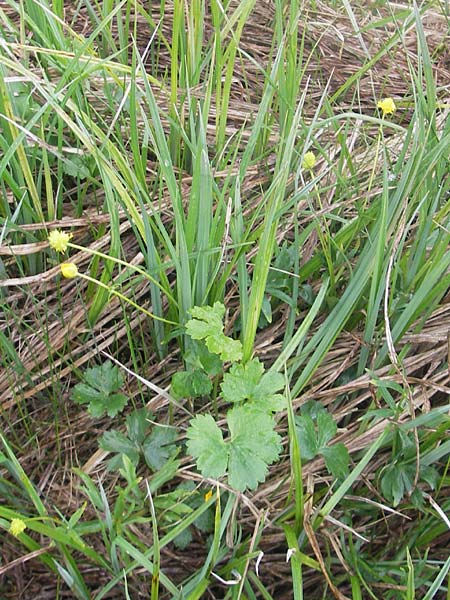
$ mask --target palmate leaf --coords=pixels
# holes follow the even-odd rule
[[[217,354],[212,353],[208,350],[204,341],[200,340],[192,340],[192,345],[188,348],[184,354],[185,363],[190,366],[192,370],[202,370],[212,377],[222,373],[223,367],[222,362]]]
[[[242,359],[242,343],[238,340],[234,340],[226,336],[222,333],[206,337],[205,342],[209,351],[213,353],[218,354],[223,362],[235,362]]]
[[[104,364],[87,369],[84,375],[85,381],[91,387],[102,392],[107,395],[120,389],[124,382],[123,377],[119,369],[116,365],[113,365],[111,361],[106,361]]]
[[[253,408],[249,405],[235,407],[228,412],[227,419],[231,437],[229,443],[229,452],[228,479],[231,487],[243,492],[246,488],[255,489],[257,485],[265,480],[269,465],[276,461],[281,450],[281,438],[274,430],[275,422],[271,416]]]
[[[219,355],[222,361],[230,361],[235,362],[242,359],[242,346],[240,340],[234,340],[226,336],[223,332],[224,327],[223,320],[225,313],[225,306],[219,302],[215,302],[213,306],[197,307],[192,308],[190,312],[192,318],[186,324],[186,333],[194,340],[204,340],[207,348],[211,353]]]
[[[157,471],[161,469],[171,456],[173,456],[175,449],[173,445],[178,435],[176,429],[169,427],[158,426],[154,426],[150,435],[145,440],[142,447],[145,460],[147,464],[153,471]]]
[[[191,371],[181,371],[174,374],[171,381],[171,393],[176,399],[187,398],[194,398],[207,395],[212,391],[212,384],[210,379],[206,373],[198,369]]]
[[[274,430],[275,422],[270,415],[255,409],[248,405],[233,408],[227,415],[230,437],[225,442],[221,432],[211,415],[199,415],[192,420],[187,432],[187,445],[188,451],[196,459],[198,468],[204,477],[213,478],[218,478],[228,473],[228,480],[230,485],[237,490],[243,491],[247,488],[255,489],[259,483],[264,481],[267,473],[268,466],[277,459],[281,450],[281,438]]]
[[[349,469],[349,453],[346,447],[343,443],[339,443],[329,446],[323,447],[320,452],[323,455],[327,469],[335,478],[344,478],[347,476]]]
[[[327,469],[334,477],[339,478],[344,477],[348,474],[349,454],[347,449],[343,443],[329,445],[337,432],[337,426],[331,414],[319,403],[313,401],[305,404],[302,408],[302,415],[295,418],[297,435],[302,459],[307,461],[312,459],[319,455],[323,456]]]
[[[225,374],[221,388],[223,397],[226,402],[233,403],[240,402],[246,400],[251,401],[254,407],[266,412],[274,412],[282,410],[286,407],[286,401],[283,395],[276,393],[284,387],[284,378],[280,373],[272,372],[264,374],[264,365],[256,358],[244,365],[238,364],[232,366],[229,372]]]
[[[86,370],[85,377],[85,383],[77,384],[74,388],[71,397],[73,401],[79,404],[89,404],[88,409],[89,414],[94,417],[100,417],[106,414],[111,417],[115,416],[126,406],[128,399],[123,393],[116,393],[123,384],[123,378],[118,368],[109,361],[101,365]]]
[[[225,306],[219,302],[215,302],[213,307],[208,306],[202,307],[195,307],[191,309],[190,313],[193,317],[186,324],[186,332],[194,339],[199,340],[207,338],[209,336],[214,336],[224,331],[223,318],[225,314]]]
[[[204,477],[209,477],[217,479],[225,474],[227,468],[228,456],[228,451],[220,429],[217,425],[212,416],[208,415],[199,415],[192,419],[186,434],[188,439],[187,445],[188,452],[196,459],[198,468]]]

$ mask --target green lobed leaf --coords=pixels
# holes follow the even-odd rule
[[[219,334],[208,336],[205,341],[207,347],[209,351],[220,356],[221,360],[225,362],[235,362],[242,359],[242,343],[238,340],[234,340],[226,336],[222,333]]]
[[[387,467],[383,474],[381,481],[381,490],[384,497],[393,503],[393,506],[397,506],[403,497],[405,492],[405,487],[402,475],[402,470],[397,464],[392,464]]]
[[[317,430],[317,445],[319,453],[331,441],[336,434],[337,430],[337,426],[331,414],[327,412],[320,412],[317,416],[316,424]]]
[[[199,370],[192,371],[182,371],[174,374],[171,383],[171,393],[176,399],[187,398],[193,398],[211,394],[212,388],[212,384],[210,379],[207,374]]]
[[[204,477],[218,478],[224,475],[226,472],[228,460],[228,449],[223,439],[222,433],[211,415],[199,415],[190,421],[190,425],[186,433],[187,439],[187,451],[196,459],[198,468]]]
[[[251,398],[254,391],[259,383],[264,371],[264,365],[257,359],[253,359],[244,365],[238,364],[233,365],[228,372],[224,375],[221,387],[223,399],[227,402],[231,403],[240,402]]]
[[[223,322],[223,318],[225,314],[225,306],[219,302],[215,302],[213,306],[197,307],[192,308],[190,312],[193,318],[186,323],[186,333],[194,340],[204,340],[207,348],[210,353],[219,355],[222,361],[230,361],[234,362],[242,359],[242,346],[240,340],[234,340],[226,336],[223,332],[224,327]]]
[[[119,431],[112,430],[110,431],[106,431],[99,440],[99,444],[100,448],[106,451],[127,455],[133,464],[137,465],[139,460],[139,449],[129,438]]]
[[[229,372],[225,374],[221,388],[223,397],[225,401],[232,403],[248,400],[254,404],[254,407],[266,412],[274,412],[282,410],[286,407],[286,400],[283,395],[274,393],[284,387],[284,378],[280,373],[272,372],[264,374],[264,365],[256,358],[243,365],[240,364],[232,366]]]
[[[115,364],[114,366],[110,360],[101,365],[87,369],[84,375],[85,382],[94,389],[102,392],[107,395],[108,395],[120,389],[124,382],[123,377],[119,369]]]
[[[129,414],[126,419],[126,424],[128,435],[131,441],[137,444],[142,444],[149,428],[149,423],[148,419],[151,419],[152,413],[143,407],[142,409],[136,410]]]
[[[271,416],[254,409],[248,405],[234,407],[226,416],[230,431],[228,477],[230,486],[242,492],[247,488],[255,489],[259,483],[264,481],[270,464],[277,460],[281,449],[281,437],[274,431],[275,421]]]
[[[86,370],[85,377],[86,382],[77,384],[73,389],[71,397],[73,401],[79,404],[89,404],[88,409],[89,414],[96,418],[103,416],[105,413],[112,417],[116,416],[124,407],[127,403],[128,399],[124,394],[116,393],[123,383],[123,378],[118,368],[109,361],[102,365]]]
[[[190,312],[192,318],[186,324],[186,331],[191,338],[199,340],[210,336],[214,336],[222,332],[223,332],[223,318],[225,314],[225,306],[219,302],[215,302],[213,307],[208,306],[200,307],[193,307]]]
[[[92,402],[96,403],[100,403],[106,398],[104,393],[93,388],[89,385],[83,383],[79,383],[74,387],[71,395],[71,399],[75,402],[79,404],[83,404]]]
[[[349,469],[349,454],[346,446],[342,443],[338,443],[331,446],[325,447],[319,451],[323,455],[327,469],[336,479],[344,478],[348,475]]]
[[[191,528],[187,527],[187,528],[181,531],[173,540],[174,545],[180,550],[184,550],[191,544],[192,540],[192,532]]]
[[[217,354],[212,353],[208,350],[204,341],[196,340],[192,340],[192,346],[185,352],[184,357],[185,362],[194,370],[204,370],[209,375],[213,377],[223,372],[223,366],[222,362]]]
[[[168,460],[168,459],[172,457],[176,451],[176,449],[173,445],[177,437],[177,430],[171,427],[155,426],[154,427],[151,434],[147,437],[142,446],[145,460],[148,466],[154,471],[160,470]]]
[[[316,431],[314,423],[312,419],[309,415],[304,415],[295,417],[296,428],[301,457],[302,459],[307,461],[313,459],[318,453],[318,449]]]
[[[97,408],[100,409],[100,405],[95,404],[95,408],[91,404],[88,410],[94,416],[101,416],[104,410],[111,418],[116,416],[126,405],[128,401],[128,397],[123,394],[111,394],[103,403],[103,410],[100,414],[95,414],[91,411],[91,407],[97,413]]]

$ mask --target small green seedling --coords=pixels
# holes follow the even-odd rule
[[[336,434],[337,430],[337,426],[332,417],[319,402],[309,401],[301,408],[301,415],[295,418],[296,427],[301,456],[304,461],[308,461],[318,456],[322,456],[329,472],[336,478],[343,478],[348,474],[349,462],[349,456],[348,451],[343,443],[329,444]]]
[[[177,452],[175,442],[178,434],[175,428],[157,425],[150,426],[151,413],[144,408],[132,412],[126,419],[127,434],[114,430],[105,432],[98,443],[103,450],[115,453],[114,457],[109,461],[108,468],[113,471],[123,467],[123,456],[127,456],[133,465],[137,466],[142,456],[148,467],[155,472],[161,469],[169,459],[174,457]]]
[[[128,401],[128,397],[119,391],[125,381],[117,366],[113,365],[110,360],[101,365],[87,369],[84,375],[84,383],[77,384],[74,388],[71,397],[73,401],[79,404],[88,404],[88,411],[91,416],[97,418],[102,416],[106,413],[110,417],[114,417],[124,408]]]

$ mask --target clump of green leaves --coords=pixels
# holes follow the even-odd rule
[[[79,404],[88,404],[88,411],[91,416],[97,418],[102,416],[106,413],[110,417],[114,417],[124,408],[128,401],[128,397],[119,391],[124,382],[123,377],[117,366],[113,365],[110,360],[104,363],[104,364],[87,369],[84,375],[84,382],[76,385],[73,390],[71,397],[73,401]]]
[[[196,364],[196,368],[176,375],[172,381],[172,389],[179,397],[184,391],[187,397],[194,397],[210,393],[212,388],[199,373],[203,373],[211,384],[209,376],[223,371],[223,361],[233,363],[229,371],[223,375],[221,390],[222,399],[227,403],[235,405],[226,414],[228,430],[225,440],[221,429],[211,414],[199,415],[192,419],[186,434],[188,451],[196,460],[198,468],[204,477],[215,479],[227,475],[230,486],[242,492],[247,488],[254,489],[265,479],[269,465],[276,461],[281,451],[281,437],[276,433],[273,413],[285,408],[286,400],[280,391],[284,386],[284,377],[278,373],[265,372],[264,365],[256,358],[242,365],[242,347],[240,341],[232,339],[223,334],[225,307],[217,301],[213,307],[195,307],[191,312],[193,318],[186,323],[186,330],[191,339],[204,342],[204,348],[196,346],[199,351],[195,359],[190,355],[190,365]]]
[[[329,472],[336,478],[343,478],[348,474],[349,458],[348,450],[343,443],[339,443],[330,445],[331,441],[337,433],[337,426],[332,416],[319,402],[309,401],[302,406],[301,415],[295,417],[296,428],[300,451],[301,456],[304,461],[308,461],[318,456],[322,456]]]
[[[149,425],[153,414],[144,408],[133,412],[126,418],[126,434],[116,430],[106,431],[100,440],[99,444],[102,449],[115,454],[108,464],[110,470],[123,468],[123,455],[127,456],[133,465],[137,466],[142,457],[150,469],[154,471],[160,470],[170,458],[177,453],[175,442],[178,434],[176,428],[158,425]]]

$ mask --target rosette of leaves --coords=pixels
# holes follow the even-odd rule
[[[126,434],[116,430],[108,431],[104,433],[99,442],[100,447],[106,451],[114,453],[108,464],[110,470],[120,469],[123,465],[123,455],[127,456],[133,465],[137,466],[142,457],[150,469],[155,472],[161,469],[169,459],[174,457],[178,451],[175,442],[178,434],[176,428],[159,425],[150,425],[151,413],[144,408],[133,412],[126,418]]]
[[[224,374],[221,386],[222,398],[227,403],[236,405],[227,414],[228,435],[225,440],[221,429],[210,414],[196,416],[191,420],[187,433],[187,450],[196,460],[197,466],[204,477],[216,479],[227,475],[230,486],[240,491],[247,488],[254,489],[265,479],[269,465],[278,459],[281,448],[281,438],[275,431],[273,413],[286,408],[285,397],[278,392],[284,387],[284,376],[275,372],[265,372],[264,365],[256,358],[245,364],[239,362],[242,358],[242,346],[240,341],[231,339],[224,334],[224,323],[225,307],[217,301],[212,307],[194,307],[191,311],[192,318],[186,323],[186,332],[194,341],[191,352],[185,359],[191,370],[176,374],[172,380],[172,393],[179,397],[194,397],[211,393],[212,385],[210,377],[222,373],[224,361],[234,363],[228,373]]]
[[[301,415],[295,418],[296,429],[300,450],[301,460],[308,461],[318,456],[322,456],[328,471],[336,478],[343,478],[348,474],[349,464],[349,456],[348,451],[343,443],[331,444],[330,443],[337,433],[337,426],[332,416],[319,402],[309,401],[302,406]]]
[[[113,365],[111,361],[104,362],[104,364],[87,369],[84,375],[84,382],[76,385],[73,390],[71,397],[73,401],[79,404],[88,404],[88,411],[91,416],[97,418],[102,416],[106,413],[110,417],[114,417],[124,408],[128,401],[128,397],[119,391],[124,382],[123,376],[116,365]]]

